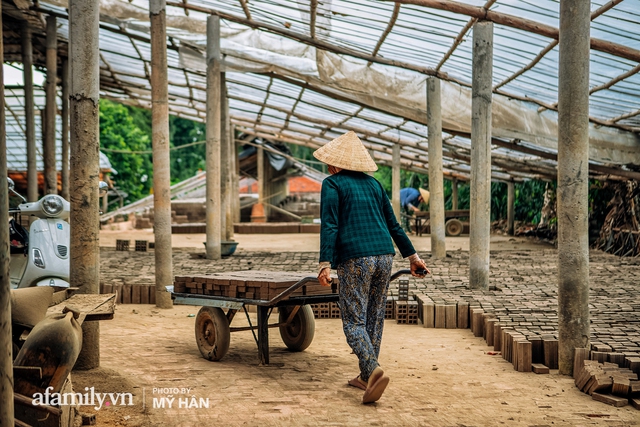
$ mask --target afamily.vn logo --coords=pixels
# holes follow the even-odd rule
[[[99,410],[104,406],[106,407],[119,405],[120,406],[133,406],[133,393],[96,393],[94,387],[84,389],[88,393],[58,393],[60,392],[51,393],[54,387],[48,387],[44,393],[34,393],[32,404],[35,406],[45,405],[60,406],[93,406],[95,410]]]

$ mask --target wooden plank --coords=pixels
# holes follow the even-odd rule
[[[622,407],[628,405],[628,399],[616,396],[597,393],[593,393],[592,396],[593,400],[599,401],[616,407]]]
[[[629,399],[629,402],[635,409],[640,410],[640,398],[633,398]]]
[[[112,319],[115,309],[115,294],[76,294],[61,303],[51,307],[47,310],[47,315],[63,313],[66,307],[77,310],[86,315],[84,321],[105,320]]]

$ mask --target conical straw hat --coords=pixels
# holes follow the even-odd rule
[[[369,172],[376,171],[378,168],[360,139],[358,137],[355,132],[350,131],[345,134],[335,139],[313,152],[314,157],[327,164],[343,169],[355,171]]]
[[[422,188],[419,188],[419,191],[422,197],[424,205],[429,203],[430,196],[430,192]]]

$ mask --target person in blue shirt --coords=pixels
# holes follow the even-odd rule
[[[418,206],[422,203],[428,204],[429,200],[430,192],[422,188],[418,189],[408,187],[400,190],[400,199],[401,207],[408,213],[414,212],[419,210]]]
[[[418,206],[422,203],[428,204],[430,192],[422,188],[417,189],[409,187],[400,190],[400,201],[401,209],[404,214],[402,216],[405,230],[409,231],[411,230],[410,219],[414,212],[419,211]]]

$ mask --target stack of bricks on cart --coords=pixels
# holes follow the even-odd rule
[[[174,292],[204,295],[266,300],[271,300],[301,280],[307,277],[314,277],[313,273],[294,273],[251,270],[231,272],[200,276],[175,276]],[[332,293],[332,288],[322,287],[316,278],[292,293],[291,296],[314,295],[323,295]],[[337,279],[334,279],[337,284]]]
[[[633,407],[640,410],[640,382],[638,378],[640,371],[640,357],[621,357],[617,354],[598,351],[590,351],[583,349],[575,349],[574,368],[575,386],[582,391],[591,395],[593,399],[602,402],[618,407],[631,403]],[[611,362],[605,360],[614,356],[620,363]]]

